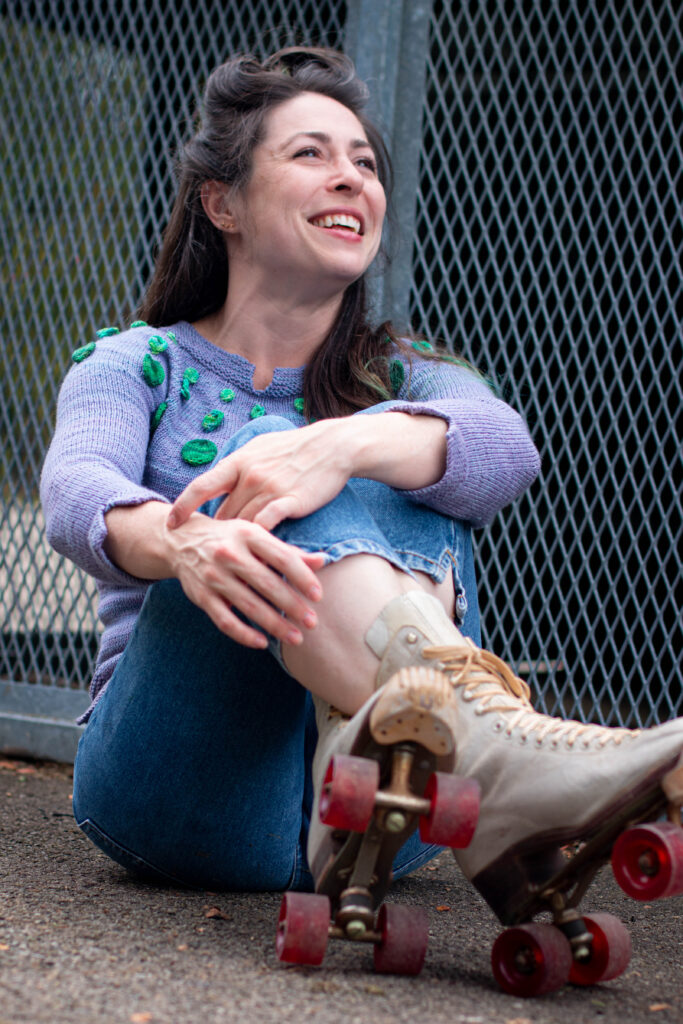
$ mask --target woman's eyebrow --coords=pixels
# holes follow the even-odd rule
[[[312,138],[324,144],[329,144],[332,140],[330,135],[322,131],[313,130],[309,131],[300,131],[295,133],[284,142],[283,148],[287,146],[297,138],[300,137]],[[357,138],[351,140],[350,144],[352,149],[363,148],[373,149],[366,139]]]

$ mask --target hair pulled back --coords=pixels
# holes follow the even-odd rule
[[[254,148],[264,139],[266,116],[274,107],[305,92],[319,93],[336,100],[351,110],[360,122],[376,155],[379,178],[388,194],[392,183],[390,159],[380,133],[363,112],[369,93],[348,56],[327,48],[291,47],[278,51],[262,63],[250,55],[237,56],[215,69],[207,81],[201,105],[198,130],[182,149],[178,161],[178,191],[149,287],[136,315],[156,326],[170,325],[181,320],[195,321],[218,310],[227,298],[229,267],[223,236],[206,215],[201,200],[201,188],[208,179],[222,182],[239,191],[250,181]],[[317,418],[344,415],[392,396],[386,352],[386,339],[397,340],[388,322],[373,330],[368,323],[365,279],[361,277],[346,289],[336,321],[305,372],[304,397],[307,416]]]

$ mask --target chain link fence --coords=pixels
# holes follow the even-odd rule
[[[514,405],[524,411],[543,458],[542,476],[530,493],[477,538],[486,644],[527,674],[548,711],[615,724],[651,724],[681,713],[681,450],[683,279],[683,38],[679,4],[642,2],[539,4],[525,0],[448,3],[438,0],[433,7],[424,112],[423,155],[415,241],[411,318],[431,334],[448,338],[475,363],[491,372]]]
[[[423,7],[429,18],[419,191],[403,199],[397,217],[413,246],[410,315],[415,325],[453,344],[494,376],[511,402],[525,414],[543,455],[543,477],[530,493],[476,538],[486,643],[528,677],[548,710],[612,723],[647,724],[681,712],[680,630],[681,326],[683,315],[682,31],[676,2],[539,5],[525,0],[435,3]],[[83,704],[99,637],[93,583],[46,547],[36,486],[53,422],[57,391],[73,349],[101,326],[125,321],[141,294],[173,195],[173,153],[191,123],[202,82],[214,66],[236,51],[268,52],[293,41],[343,46],[347,25],[385,24],[420,12],[387,0],[233,2],[229,0],[0,1],[0,123],[5,153],[0,202],[3,397],[0,401],[2,504],[0,508],[0,747],[58,755],[33,726],[52,716],[61,730]],[[374,43],[358,30],[353,54],[365,71]],[[407,66],[399,62],[391,88],[409,90]],[[389,72],[383,66],[374,73],[373,90],[387,91]],[[408,29],[398,47],[415,59]],[[400,194],[403,148],[394,151]]]

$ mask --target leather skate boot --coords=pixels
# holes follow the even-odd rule
[[[577,906],[594,876],[611,855],[617,881],[628,894],[643,900],[683,892],[683,831],[680,812],[683,801],[683,718],[648,730],[613,729],[554,718],[535,712],[529,700],[529,688],[501,660],[462,637],[437,603],[428,594],[412,593],[389,603],[369,632],[367,641],[381,660],[380,677],[390,670],[400,651],[412,647],[416,663],[432,664],[449,677],[456,707],[455,766],[457,773],[476,779],[481,787],[480,817],[472,843],[454,854],[459,865],[505,925],[525,922],[541,911],[551,911],[555,926],[532,925],[494,952],[494,971],[501,986],[520,996],[559,987],[569,977],[581,985],[617,976],[627,965],[631,945],[622,923],[608,915],[582,918]],[[538,970],[545,941],[555,974]],[[570,844],[580,849],[570,858],[562,849]],[[670,819],[667,823],[650,824],[666,812]],[[413,605],[411,624],[406,626],[408,602]]]
[[[308,844],[308,857],[317,892],[327,894],[334,905],[352,908],[343,916],[349,932],[361,933],[361,923],[370,928],[373,915],[390,885],[393,857],[419,825],[426,841],[441,842],[442,835],[460,845],[471,840],[477,816],[479,787],[469,780],[456,780],[444,802],[456,803],[451,815],[458,820],[430,821],[431,799],[424,791],[436,770],[443,787],[449,787],[453,778],[455,720],[452,687],[446,676],[431,666],[406,666],[395,671],[352,718],[344,715],[318,698],[314,698],[319,737],[312,769],[315,795]],[[440,831],[438,839],[431,838],[431,826]]]
[[[452,687],[446,676],[429,665],[400,665],[353,717],[344,716],[314,697],[319,736],[313,767],[315,797],[308,844],[308,857],[315,882],[315,893],[286,892],[281,903],[276,942],[277,955],[283,961],[314,965],[321,964],[330,937],[373,943],[375,970],[386,973],[419,974],[428,945],[429,921],[425,910],[382,902],[391,880],[394,857],[419,824],[424,841],[453,846],[469,843],[476,824],[479,800],[478,783],[453,775],[455,712]]]

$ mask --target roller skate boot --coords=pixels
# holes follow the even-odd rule
[[[460,645],[425,647],[422,654],[450,678],[459,712],[455,735],[457,773],[476,779],[482,788],[480,818],[472,844],[454,854],[460,867],[508,929],[495,943],[492,954],[493,975],[504,990],[517,996],[534,995],[562,987],[567,981],[584,986],[619,976],[630,959],[630,936],[620,920],[608,914],[582,914],[578,906],[599,869],[610,860],[617,882],[633,899],[650,900],[683,892],[683,829],[680,822],[683,799],[683,718],[648,730],[614,729],[548,717],[533,710],[527,686],[499,659],[463,639]],[[543,911],[552,914],[553,924],[533,922]]]
[[[394,856],[419,826],[422,840],[440,845],[461,846],[470,841],[477,821],[479,788],[473,780],[459,779],[453,774],[454,756],[453,731],[455,725],[452,687],[444,675],[433,667],[405,666],[396,670],[351,719],[315,697],[319,739],[313,766],[315,798],[307,852],[315,882],[315,894],[286,893],[282,902],[276,943],[279,959],[295,963],[321,964],[330,936],[373,944],[375,971],[417,975],[423,965],[428,939],[428,915],[418,908],[382,903],[391,881]]]

